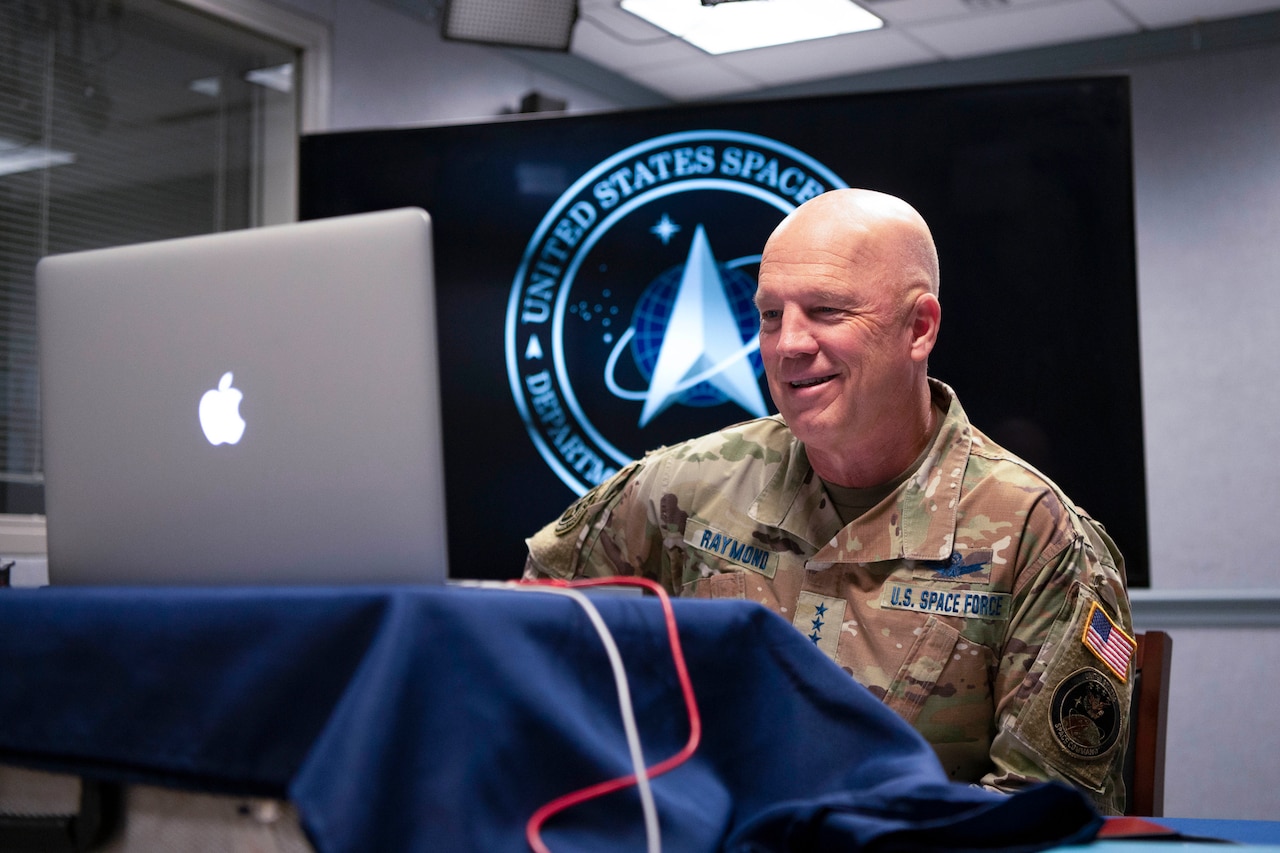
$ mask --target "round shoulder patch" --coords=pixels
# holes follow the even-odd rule
[[[570,532],[582,521],[595,498],[595,492],[592,490],[572,503],[559,518],[554,531],[556,536],[563,536]]]
[[[1078,670],[1063,680],[1054,690],[1049,711],[1052,732],[1059,745],[1070,754],[1084,759],[1096,759],[1107,755],[1117,745],[1123,726],[1122,709],[1116,689],[1107,676],[1097,669],[1088,667]]]
[[[588,515],[591,510],[613,498],[640,468],[642,464],[641,459],[632,462],[608,480],[593,488],[572,503],[564,512],[558,520],[555,527],[555,536],[563,536],[574,530]]]

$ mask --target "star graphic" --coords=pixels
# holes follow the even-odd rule
[[[820,631],[824,624],[823,620],[819,617],[814,619],[811,624],[816,631]]]
[[[768,413],[749,359],[742,357],[744,345],[704,228],[699,224],[695,233],[662,342],[639,422],[642,427],[664,410],[684,391],[702,381],[710,383],[749,412],[763,418]]]
[[[654,234],[659,237],[664,245],[668,244],[672,236],[681,230],[680,226],[676,225],[669,217],[667,213],[664,212],[660,221],[649,230]]]
[[[828,608],[824,605],[826,604],[819,603],[815,609],[816,612],[819,617],[824,616]]]
[[[816,645],[820,639],[820,635],[816,631],[807,637]]]

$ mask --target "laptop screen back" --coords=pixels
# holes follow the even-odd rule
[[[276,584],[442,582],[448,573],[430,217],[419,209],[403,209],[47,257],[36,268],[50,583],[55,584]]]

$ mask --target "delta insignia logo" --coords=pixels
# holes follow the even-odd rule
[[[657,136],[616,153],[589,170],[558,198],[532,236],[512,286],[506,317],[505,344],[510,389],[532,441],[547,464],[574,493],[584,495],[644,451],[768,412],[753,300],[762,245],[782,217],[808,199],[844,184],[832,171],[796,149],[769,138],[735,131],[703,130]]]

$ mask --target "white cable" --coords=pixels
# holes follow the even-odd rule
[[[644,819],[648,853],[661,853],[660,830],[656,807],[638,733],[625,666],[611,632],[593,603],[580,591],[564,587],[534,584],[506,584],[462,581],[459,585],[555,594],[571,598],[584,610],[601,639],[613,672],[620,709]]]

